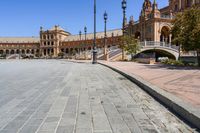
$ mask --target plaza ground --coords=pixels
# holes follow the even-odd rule
[[[195,132],[194,130],[183,122],[159,103],[156,101],[137,86],[119,74],[101,65],[93,65],[89,63],[78,63],[68,62],[65,60],[5,60],[0,62],[0,133],[56,133],[124,133],[166,132],[175,133],[181,132],[188,133]]]
[[[154,65],[142,64],[131,62],[108,62],[102,61],[102,63],[106,64],[115,68],[117,68],[128,73],[136,75],[140,77],[146,81],[153,84],[166,91],[178,97],[188,104],[192,105],[193,107],[198,108],[200,109],[200,81],[199,83],[200,77],[200,69],[179,67],[174,67],[159,65]]]

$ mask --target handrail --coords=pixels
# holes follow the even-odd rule
[[[145,41],[143,42],[139,42],[140,46],[144,48],[147,47],[157,47],[155,46],[160,47],[169,48],[173,50],[178,51],[179,49],[179,47],[171,44],[171,43],[160,42],[152,41]]]

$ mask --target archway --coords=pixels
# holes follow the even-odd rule
[[[0,55],[3,55],[4,51],[2,50],[0,50]]]
[[[17,49],[16,52],[16,54],[19,54],[19,49]]]
[[[47,55],[50,55],[51,51],[50,49],[47,49]]]
[[[10,53],[11,55],[15,54],[15,51],[13,50],[12,49]]]
[[[36,51],[36,54],[40,54],[40,50],[38,48]]]
[[[141,36],[141,34],[138,30],[135,34],[135,38],[139,40],[140,40]]]
[[[176,55],[174,55],[171,53],[167,51],[160,49],[147,49],[149,50],[145,50],[137,54],[136,54],[134,58],[155,58],[157,62],[159,58],[166,57],[169,59],[177,60],[175,59],[177,59]]]
[[[69,50],[70,49],[66,48],[65,53],[68,54],[69,52]]]
[[[52,47],[51,52],[52,56],[54,53],[54,49]]]
[[[23,48],[22,53],[23,54],[25,54],[25,50]]]
[[[26,51],[27,54],[30,54],[30,50],[28,48]]]
[[[170,32],[170,28],[166,26],[163,26],[161,30],[160,41],[160,42],[171,43]]]
[[[31,51],[31,54],[34,54],[35,52],[33,48]]]
[[[6,54],[10,54],[10,51],[8,50],[6,50]]]

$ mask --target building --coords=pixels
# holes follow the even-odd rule
[[[161,9],[158,9],[158,4],[157,6],[156,0],[152,3],[150,0],[145,0],[143,4],[143,5],[140,16],[138,21],[134,21],[132,16],[131,16],[128,24],[126,24],[126,29],[129,35],[132,35],[139,39],[141,40],[139,41],[153,41],[162,42],[171,43],[172,38],[172,34],[171,36],[170,32],[172,26],[171,23],[173,18],[175,17],[176,13],[184,10],[191,7],[192,5],[197,4],[195,5],[200,5],[200,0],[169,0],[169,4],[168,6]]]
[[[153,1],[153,3],[149,0],[144,0],[144,1],[138,21],[134,21],[133,17],[131,16],[129,21],[130,22],[126,21],[125,28],[126,34],[130,35],[140,40],[141,44],[143,48],[141,52],[148,50],[157,49],[163,53],[171,54],[177,59],[178,54],[177,47],[172,47],[171,42],[173,37],[170,32],[172,25],[171,23],[177,12],[180,12],[194,5],[200,5],[200,0],[169,0],[169,5],[159,10],[157,5],[156,0]],[[10,38],[0,37],[0,55],[7,55],[7,57],[17,54],[31,54],[35,56],[46,57],[57,57],[61,53],[69,57],[78,54],[80,55],[84,53],[84,55],[91,53],[93,41],[93,34],[73,35],[63,29],[59,26],[55,26],[49,30],[45,30],[41,27],[39,37],[26,37]],[[107,32],[106,44],[110,47],[114,46],[118,46],[120,42],[120,38],[122,35],[122,29],[115,29]],[[103,51],[104,45],[104,32],[98,32],[97,35],[97,44],[99,51]],[[163,46],[162,48],[155,46],[156,45]],[[152,46],[154,47],[145,47],[147,46]]]

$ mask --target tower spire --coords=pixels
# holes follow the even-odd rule
[[[159,18],[160,16],[160,11],[158,10],[158,6],[156,2],[156,0],[154,0],[152,7],[153,8],[152,13],[153,17],[155,18]]]
[[[156,0],[154,0],[153,5],[153,9],[154,11],[158,9],[157,6]]]

